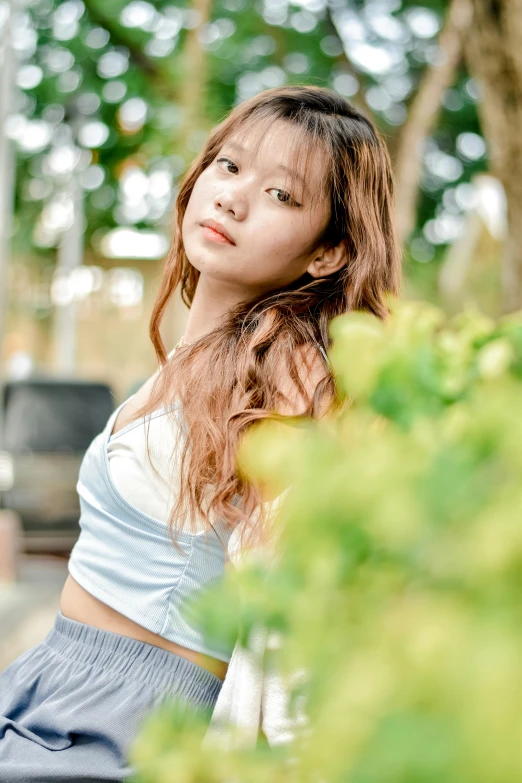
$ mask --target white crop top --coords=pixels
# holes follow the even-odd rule
[[[173,482],[176,476],[172,469],[172,460],[176,458],[178,447],[172,428],[172,420],[166,410],[158,410],[129,424],[110,436],[107,447],[107,451],[111,476],[119,492],[131,504],[147,515],[167,523],[175,497]],[[193,532],[203,532],[206,526],[202,523]]]
[[[110,436],[107,446],[107,453],[111,477],[120,494],[132,505],[150,517],[167,522],[169,518],[175,495],[173,480],[177,476],[172,468],[178,454],[180,445],[173,431],[173,422],[166,409],[162,408],[131,422]],[[202,522],[193,532],[204,532],[206,525]],[[152,377],[157,377],[162,368],[158,368]],[[175,348],[168,355],[168,359],[175,353]]]
[[[176,486],[176,470],[171,469],[180,462],[177,449],[184,446],[184,437],[177,438],[183,428],[181,403],[170,406],[176,413],[172,417],[162,408],[128,424],[113,435],[112,430],[119,412],[128,401],[130,396],[110,416],[102,432],[93,439],[82,460],[77,485],[81,512],[79,521],[81,532],[69,558],[68,569],[75,580],[97,598],[149,630],[188,648],[228,662],[237,639],[216,632],[211,637],[201,626],[199,617],[192,612],[189,603],[202,590],[211,589],[224,578],[227,559],[235,559],[236,542],[231,548],[232,539],[239,529],[232,531],[224,519],[216,519],[208,536],[204,535],[207,526],[202,522],[201,532],[177,528],[177,538],[181,553],[174,549],[166,522],[169,517]],[[274,500],[263,504],[276,511],[287,490]],[[150,454],[158,474],[152,469],[147,452],[146,429]]]

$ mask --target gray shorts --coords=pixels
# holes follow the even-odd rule
[[[79,783],[126,780],[137,772],[128,762],[128,749],[139,730],[142,718],[151,710],[169,698],[199,710],[208,721],[222,686],[222,681],[206,669],[176,654],[153,645],[69,619],[59,611],[53,627],[44,640],[21,655],[0,674],[0,782],[5,783],[53,783],[58,780]]]

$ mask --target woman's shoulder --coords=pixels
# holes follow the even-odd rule
[[[296,370],[302,389],[292,376],[291,369],[286,362],[282,362],[278,376],[277,385],[281,398],[277,408],[277,412],[289,416],[299,416],[306,412],[318,385],[322,380],[331,375],[330,368],[325,354],[317,343],[307,343],[296,348],[294,354]],[[324,411],[328,406],[326,398],[324,402]]]

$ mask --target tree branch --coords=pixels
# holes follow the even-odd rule
[[[336,58],[336,62],[341,62],[349,73],[356,79],[359,85],[358,91],[351,100],[356,108],[362,112],[369,120],[376,124],[373,113],[367,102],[361,87],[361,75],[354,67],[349,57],[341,35],[338,30],[332,10],[331,3],[328,1],[326,5],[326,25],[332,34],[339,38],[343,46],[343,52]]]
[[[113,44],[127,48],[130,54],[130,58],[134,65],[151,77],[164,94],[172,96],[172,81],[169,77],[168,72],[158,63],[150,59],[142,50],[139,44],[128,35],[127,29],[101,10],[96,0],[83,0],[91,21],[107,30],[110,35]]]
[[[440,112],[441,99],[444,92],[453,82],[456,70],[463,54],[463,41],[465,32],[471,20],[471,8],[469,0],[452,0],[443,27],[439,36],[439,56],[437,64],[430,66],[424,73],[423,78],[416,94],[410,105],[407,119],[400,132],[396,158],[396,186],[395,190],[396,210],[396,226],[400,242],[405,241],[415,227],[419,186],[422,163],[423,142],[435,125]]]

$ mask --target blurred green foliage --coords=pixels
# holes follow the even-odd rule
[[[202,144],[210,128],[238,102],[268,87],[294,83],[324,85],[342,93],[372,118],[386,137],[393,158],[398,139],[425,71],[438,61],[437,39],[447,7],[445,0],[385,0],[255,0],[214,0],[208,3],[209,19],[203,20],[197,9],[208,5],[176,0],[24,0],[15,20],[18,67],[18,86],[9,133],[16,143],[18,164],[14,247],[19,252],[53,253],[66,222],[60,197],[76,154],[85,192],[86,244],[96,248],[105,230],[122,224],[170,232],[171,207],[180,177]],[[480,135],[476,106],[480,98],[478,86],[461,65],[454,85],[443,95],[440,118],[425,147],[417,227],[409,241],[406,271],[416,289],[429,297],[435,286],[430,261],[437,261],[461,229],[469,193],[466,187],[474,173],[485,169],[487,151]],[[199,47],[203,67],[189,61]],[[197,44],[187,55],[189,36],[196,36]]]
[[[281,532],[275,559],[248,563],[229,577],[242,591],[242,626],[245,633],[258,622],[279,633],[281,649],[271,650],[264,663],[285,673],[306,672],[294,686],[292,705],[305,704],[306,721],[290,745],[272,747],[261,741],[255,749],[218,750],[199,747],[208,716],[172,719],[168,706],[149,718],[132,752],[141,783],[222,783],[226,781],[358,783],[520,783],[520,736],[522,724],[522,532],[521,524],[522,420],[517,412],[522,398],[522,314],[494,322],[471,309],[450,320],[432,306],[417,302],[391,302],[393,314],[386,325],[363,312],[344,315],[331,322],[331,361],[345,405],[338,417],[296,427],[266,422],[246,435],[240,463],[276,489],[291,485],[276,522]],[[213,603],[223,613],[223,596],[214,593]],[[212,627],[212,600],[204,607]]]

